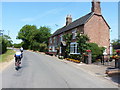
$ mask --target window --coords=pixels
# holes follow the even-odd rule
[[[55,43],[56,43],[56,39],[55,41],[56,37],[53,38],[54,42]]]
[[[53,45],[52,50],[53,51],[55,51],[55,47]]]
[[[73,38],[74,39],[76,39],[76,30],[75,28],[72,32]]]
[[[72,42],[70,45],[70,54],[79,54],[78,51],[77,43],[76,42]]]
[[[60,42],[63,41],[63,35],[60,35]]]
[[[52,43],[52,38],[50,38],[50,43]]]

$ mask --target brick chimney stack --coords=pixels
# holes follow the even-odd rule
[[[67,15],[66,20],[66,26],[70,24],[71,22],[72,24],[72,19],[71,15]]]
[[[101,15],[101,11],[100,2],[99,0],[92,0],[92,6],[91,11],[95,13],[96,14]]]

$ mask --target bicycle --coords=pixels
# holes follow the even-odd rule
[[[22,60],[18,59],[17,60],[15,63],[15,68],[17,71],[21,68],[20,67],[21,62],[20,61]]]

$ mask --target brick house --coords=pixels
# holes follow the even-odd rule
[[[108,54],[110,53],[110,37],[109,30],[110,32],[110,27],[104,18],[101,13],[100,1],[96,0],[92,0],[92,5],[91,12],[80,18],[72,22],[72,18],[71,15],[67,15],[66,20],[66,25],[54,32],[50,38],[49,39],[49,52],[54,53],[52,54],[56,54],[57,52],[56,48],[60,47],[59,48],[59,54],[61,55],[65,53],[64,50],[65,45],[65,41],[64,41],[62,36],[67,33],[72,33],[73,35],[73,36],[70,46],[70,54],[79,54],[78,50],[77,49],[76,37],[76,33],[79,32],[82,34],[86,34],[90,39],[89,43],[90,42],[97,43],[98,45],[106,48],[105,52]]]

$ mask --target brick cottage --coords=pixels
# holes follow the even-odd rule
[[[108,54],[110,53],[110,37],[109,30],[110,32],[110,27],[104,18],[101,13],[100,1],[96,0],[92,0],[92,5],[91,12],[80,18],[72,22],[72,18],[71,15],[67,15],[66,20],[66,25],[54,32],[49,39],[49,52],[55,54],[57,53],[56,47],[57,49],[59,46],[59,55],[64,55],[65,51],[64,49],[65,45],[65,41],[64,41],[62,36],[67,33],[72,33],[73,37],[72,36],[72,40],[70,44],[70,54],[79,54],[78,49],[77,51],[78,46],[77,48],[76,37],[76,33],[78,32],[82,34],[86,34],[89,38],[90,40],[89,42],[97,43],[98,45],[106,48],[105,52]]]

